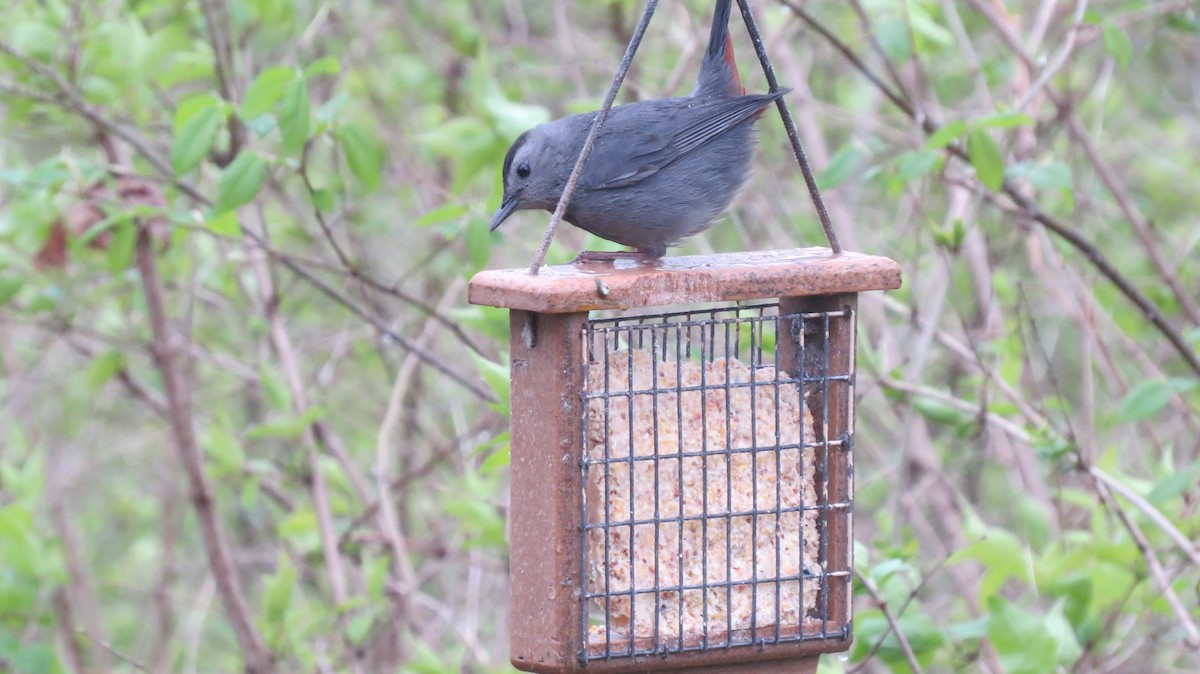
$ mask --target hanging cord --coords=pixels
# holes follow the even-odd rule
[[[786,102],[781,96],[775,102],[780,114],[797,161],[801,170],[813,203],[832,251],[836,255],[842,254],[842,248],[803,148],[800,142],[794,122]],[[775,73],[756,23],[750,11],[748,0],[737,0],[746,27],[766,77],[770,92],[774,92],[780,89]]]
[[[531,275],[537,275],[546,253],[579,181],[584,166],[590,157],[599,133],[608,115],[656,8],[659,0],[649,0],[645,10],[632,36],[604,101],[594,120],[556,208],[549,223],[542,242],[528,270]]]

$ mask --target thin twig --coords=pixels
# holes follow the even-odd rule
[[[887,601],[882,595],[873,581],[855,568],[853,572],[855,577],[869,593],[882,612],[888,624],[889,630],[895,634],[901,650],[904,654],[909,666],[914,674],[921,674],[922,670],[909,642],[899,625],[898,619],[892,612]],[[881,642],[887,635],[887,630],[878,638]]]
[[[345,274],[371,288],[403,301],[436,320],[446,327],[466,346],[479,355],[484,355],[482,350],[473,343],[460,326],[424,301],[398,289],[393,285],[387,285],[373,278],[364,272],[351,260],[343,247],[337,242],[332,228],[316,201],[316,190],[309,177],[307,160],[311,143],[303,149],[299,173],[303,184],[309,196],[313,216],[342,267],[328,267]],[[283,255],[279,251],[269,248],[269,244],[261,242],[274,255]],[[321,264],[311,260],[308,264]]]
[[[1131,199],[1115,173],[1103,158],[1075,112],[1076,105],[1047,84],[1044,88],[1047,97],[1055,107],[1059,115],[1065,118],[1071,135],[1081,144],[1102,182],[1117,203],[1154,267],[1167,284],[1186,317],[1194,324],[1200,324],[1200,305],[1192,294],[1181,286],[1176,274],[1168,268],[1151,234],[1149,224]],[[969,4],[989,21],[1029,72],[1036,70],[1036,62],[1026,50],[1015,28],[998,16],[995,8],[983,0],[970,0]],[[1196,364],[1197,374],[1200,374],[1200,361],[1192,351],[1192,359]]]
[[[903,79],[895,65],[883,48],[875,32],[872,28],[870,20],[864,8],[859,0],[849,0],[848,3],[858,18],[861,32],[878,58],[882,62],[896,89],[899,93],[915,110],[917,103],[905,87]],[[909,47],[915,49],[915,42],[911,42]],[[907,8],[904,8],[903,13],[908,14]]]
[[[1109,489],[1118,493],[1132,503],[1174,542],[1196,568],[1200,568],[1200,555],[1192,541],[1187,538],[1167,517],[1152,504],[1120,481],[1093,465],[1089,465],[1086,470],[1092,477],[1104,483]]]
[[[302,436],[308,451],[309,484],[320,542],[333,601],[339,609],[337,619],[344,635],[348,626],[348,616],[341,609],[350,597],[346,570],[338,545],[327,481],[320,465],[321,453],[331,453],[321,442],[322,436],[315,431],[320,419],[315,419],[306,426]],[[264,255],[252,255],[252,264],[256,277],[263,311],[268,323],[271,346],[276,355],[291,397],[293,412],[299,416],[310,410],[308,397],[300,372],[300,365],[290,336],[279,312],[280,299]],[[350,670],[360,674],[363,670],[363,664],[355,649],[350,648]],[[344,469],[354,466],[348,457],[342,457]]]
[[[214,56],[214,68],[221,97],[231,103],[237,103],[239,99],[237,91],[227,0],[201,0],[199,4],[204,15]],[[212,157],[215,164],[222,167],[228,165],[238,154],[245,143],[246,128],[238,114],[228,115],[227,125],[229,136],[229,146],[225,151]]]
[[[912,105],[899,93],[893,90],[878,77],[858,56],[846,43],[839,39],[833,31],[826,27],[812,15],[791,0],[779,0],[780,4],[799,17],[811,28],[824,38],[882,93],[897,107],[915,120],[916,115]]]
[[[143,665],[116,650],[105,640],[98,639],[85,630],[78,630],[79,633],[85,636],[102,649],[111,655],[137,670],[142,672],[146,672],[149,674],[150,670]]]
[[[412,340],[394,331],[361,307],[319,279],[288,257],[282,256],[275,258],[290,271],[370,325],[382,336],[414,354],[483,401],[496,402],[495,395],[468,380],[465,376],[452,369],[449,365],[418,345]],[[260,243],[264,243],[258,235],[246,230],[248,237],[255,239]]]
[[[0,40],[0,51],[16,59],[32,71],[50,80],[58,90],[60,95],[45,94],[17,85],[6,85],[2,87],[12,93],[59,106],[84,117],[99,131],[101,144],[106,143],[109,135],[119,138],[131,146],[165,178],[190,197],[204,204],[211,202],[195,188],[182,180],[175,180],[170,163],[152,148],[150,142],[136,131],[108,118],[101,110],[87,102],[79,90],[60,76],[56,71],[7,43]]]
[[[964,400],[932,388],[889,377],[880,376],[877,381],[885,388],[927,398],[947,405],[986,420],[1019,441],[1029,443],[1031,438],[1028,432],[1015,423],[1004,417],[987,409],[985,405]]]
[[[176,180],[169,163],[151,148],[149,142],[135,132],[109,119],[98,110],[84,101],[79,93],[52,70],[4,42],[0,42],[0,52],[8,53],[36,71],[62,84],[64,97],[58,97],[14,84],[0,81],[0,90],[34,100],[56,105],[82,116],[103,132],[102,137],[110,133],[126,142],[171,184],[201,205],[210,205],[212,201],[194,187],[182,180]],[[288,258],[275,256],[286,267],[303,280],[374,327],[383,335],[402,348],[409,349],[413,342],[389,329],[358,306]],[[485,401],[494,402],[493,394],[472,384],[425,351],[417,351],[419,357]],[[256,242],[267,248],[266,242],[260,239]],[[403,299],[398,291],[391,290]],[[369,278],[364,275],[360,279]]]
[[[1167,603],[1171,608],[1187,636],[1186,641],[1192,649],[1200,649],[1200,631],[1187,606],[1180,600],[1158,558],[1141,529],[1113,497],[1106,482],[1092,473],[1090,467],[1085,469],[1093,478],[1097,494],[1108,509],[1116,515],[1131,536],[1146,562],[1147,568]]]
[[[1088,4],[1088,0],[1078,0],[1073,14],[1072,23],[1069,28],[1063,44],[1055,55],[1041,71],[1019,101],[1013,106],[1013,110],[1020,111],[1024,109],[1067,61],[1073,52],[1081,29]]]
[[[1139,309],[1145,318],[1152,323],[1196,374],[1200,376],[1200,358],[1175,327],[1166,321],[1159,307],[1150,300],[1109,261],[1107,257],[1077,229],[1044,212],[1034,200],[1025,194],[1011,181],[1006,179],[1001,190],[1024,212],[1025,216],[1039,223],[1075,248],[1131,302]],[[877,76],[870,74],[867,79],[873,83],[927,134],[935,133],[940,127],[929,118],[919,119],[911,107],[887,88]],[[779,0],[830,41],[842,54],[851,55],[853,51],[819,23],[789,0]],[[959,144],[953,143],[946,148],[951,154],[969,164],[970,156]],[[855,56],[849,60],[864,74],[871,70]],[[994,199],[992,194],[984,192],[985,198]]]
[[[656,8],[659,0],[649,0],[646,8],[635,30],[601,107],[597,112],[556,208],[548,225],[542,242],[534,257],[529,269],[530,275],[536,275],[579,182],[584,167],[591,155],[597,138],[608,115]]]

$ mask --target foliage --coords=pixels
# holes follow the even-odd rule
[[[252,0],[12,0],[0,17],[0,499],[0,671],[25,672],[132,671],[508,671],[504,620],[507,384],[505,313],[466,305],[464,281],[481,268],[525,266],[546,216],[521,214],[492,236],[485,225],[499,197],[499,165],[510,142],[533,123],[596,107],[642,4],[624,0],[599,3]],[[1200,381],[1188,360],[1200,352],[1200,246],[1195,65],[1200,59],[1200,23],[1190,2],[1113,0],[1093,3],[761,0],[755,6],[844,244],[902,262],[905,288],[861,299],[856,456],[856,641],[847,661],[826,657],[821,671],[1197,671]],[[732,215],[682,252],[819,245],[823,239],[778,123],[762,122],[757,169]],[[622,97],[686,94],[698,56],[712,2],[662,3]],[[610,245],[564,227],[547,260]],[[742,33],[736,35],[747,89],[764,90]],[[813,28],[824,24],[879,80],[875,83]]]

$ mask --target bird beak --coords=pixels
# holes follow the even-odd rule
[[[493,217],[489,226],[489,232],[492,232],[500,226],[517,208],[519,198],[515,195],[507,195]]]

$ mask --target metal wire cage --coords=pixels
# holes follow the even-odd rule
[[[853,393],[853,308],[780,314],[776,303],[650,315],[589,320],[583,331],[584,377],[581,405],[585,449],[581,462],[584,489],[580,520],[585,642],[581,648],[581,661],[849,636],[847,616],[831,613],[831,596],[849,596],[848,563],[852,421],[839,425],[837,410],[849,411]],[[849,348],[830,349],[830,335],[849,335]],[[845,485],[831,484],[830,475],[844,477]]]
[[[651,264],[623,263],[548,267],[535,277],[520,270],[481,272],[469,284],[470,302],[509,308],[511,376],[510,657],[517,669],[541,672],[637,672],[717,666],[721,672],[814,671],[816,654],[847,649],[850,643],[851,528],[857,292],[900,287],[899,267],[889,259],[849,253],[833,256],[826,248],[667,259]],[[632,308],[652,312],[632,317]]]

